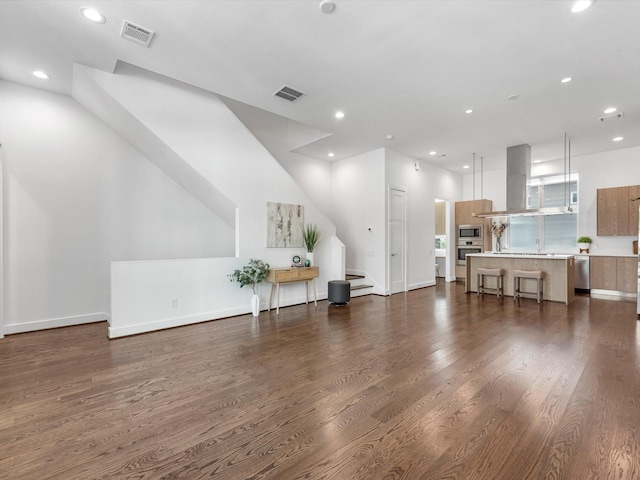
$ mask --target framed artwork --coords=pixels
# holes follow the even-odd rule
[[[304,206],[301,205],[267,202],[267,247],[274,248],[303,247],[302,234],[302,228],[304,225]]]

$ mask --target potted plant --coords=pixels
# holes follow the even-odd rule
[[[253,293],[251,300],[251,310],[254,317],[259,316],[260,308],[258,292],[258,284],[263,281],[266,277],[270,267],[269,264],[261,260],[250,259],[248,264],[242,267],[242,269],[236,269],[233,273],[228,275],[231,282],[237,281],[242,289],[243,286],[249,285],[252,287]]]
[[[589,253],[590,245],[593,243],[591,238],[587,236],[582,236],[577,239],[577,242],[580,254],[581,253],[586,252],[584,253]]]
[[[310,267],[314,262],[314,256],[313,252],[319,241],[321,236],[321,232],[315,224],[308,224],[302,227],[302,234],[303,242],[304,246],[307,251],[307,259]]]

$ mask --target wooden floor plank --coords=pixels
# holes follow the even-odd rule
[[[466,294],[462,284],[440,282],[437,286],[388,297],[368,296],[353,298],[348,307],[299,305],[254,317],[243,316],[109,341],[104,323],[7,336],[0,341],[0,479],[27,480],[38,478],[73,480],[98,479],[398,479],[640,479],[640,332],[633,303],[578,296],[572,304],[498,301]]]

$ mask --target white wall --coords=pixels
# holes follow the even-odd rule
[[[387,288],[385,261],[386,257],[386,222],[385,213],[386,197],[385,174],[385,153],[383,148],[354,157],[331,163],[331,197],[333,202],[332,217],[336,225],[336,234],[346,246],[346,268],[348,273],[366,274],[374,285],[374,293],[385,295]]]
[[[280,163],[320,210],[330,217],[333,204],[330,192],[331,192],[332,171],[330,162],[307,157],[291,152],[281,151],[276,158]]]
[[[636,237],[597,237],[597,189],[640,184],[640,147],[636,147],[581,156],[571,157],[571,171],[579,174],[578,198],[579,196],[578,235],[589,235],[594,241],[591,253],[606,254],[630,254],[632,250],[632,242]],[[484,174],[484,185],[485,197],[494,201],[494,210],[502,210],[506,208],[506,166],[505,169],[495,170]],[[564,160],[531,165],[531,176],[538,176],[564,173]],[[465,199],[470,199],[472,183],[472,175],[465,175],[464,180],[464,189]]]
[[[394,151],[386,149],[386,184],[404,187],[407,191],[407,286],[409,290],[435,284],[435,250],[434,246],[435,232],[435,213],[434,204],[436,198],[451,200],[450,205],[462,198],[462,176],[431,165],[425,162],[419,162],[420,169],[416,172],[415,165],[416,159]],[[450,263],[454,260],[450,256]]]
[[[238,207],[238,258],[158,262],[117,262],[112,265],[112,314],[110,336],[114,337],[248,312],[251,291],[228,281],[227,275],[253,258],[265,259],[272,267],[290,266],[293,254],[303,254],[303,248],[266,248],[267,219],[266,214],[267,201],[304,205],[305,223],[317,223],[324,237],[314,254],[322,276],[317,280],[318,297],[326,296],[326,281],[332,276],[329,239],[335,232],[335,227],[310,200],[291,177],[216,95],[137,68],[125,65],[113,74],[95,71],[90,75],[103,92],[108,94],[150,132]],[[281,287],[281,305],[303,302],[304,283]],[[96,114],[108,116],[110,111],[101,112],[100,108],[109,106],[104,103],[87,102],[92,105]],[[262,304],[266,308],[268,297],[268,285],[264,285],[261,290]],[[177,298],[178,308],[172,308],[169,301]],[[157,103],[162,98],[161,109]]]
[[[388,186],[396,186],[407,190],[407,288],[412,289],[435,284],[435,259],[434,242],[435,220],[434,202],[436,198],[450,200],[450,205],[462,198],[462,177],[422,161],[419,172],[414,169],[415,159],[388,149],[380,149],[347,159],[332,163],[332,197],[334,202],[333,215],[339,237],[347,247],[347,270],[351,272],[366,273],[375,283],[374,293],[387,294],[389,288],[386,275],[387,233],[386,207]],[[453,271],[453,256],[449,267]]]
[[[109,262],[113,260],[202,257],[223,254],[234,232],[122,139],[68,97],[2,81],[2,139],[5,168],[5,192],[6,275],[5,294],[6,306],[5,333],[10,333],[106,319],[109,313]]]

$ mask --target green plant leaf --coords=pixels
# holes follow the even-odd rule
[[[253,292],[257,294],[257,285],[265,279],[268,273],[270,267],[269,264],[261,260],[250,259],[248,264],[242,267],[242,269],[236,269],[233,273],[229,274],[230,281],[239,283],[241,288],[247,285],[252,286]]]

